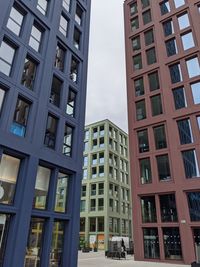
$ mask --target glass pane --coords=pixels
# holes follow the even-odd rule
[[[184,165],[185,173],[186,178],[191,178],[200,177],[199,169],[197,159],[195,150],[187,150],[182,152],[183,161]]]
[[[185,4],[185,0],[174,0],[175,6],[177,8]]]
[[[27,242],[26,252],[24,266],[25,267],[39,266],[40,265],[41,255],[43,243],[43,238],[44,230],[45,220],[40,218],[32,218],[31,221],[29,230],[29,234]]]
[[[12,204],[13,202],[15,191],[16,184],[18,176],[20,164],[20,159],[4,154],[3,154],[1,159],[0,168],[0,203],[7,204]]]
[[[23,20],[23,15],[14,7],[11,8],[10,16],[7,23],[7,28],[8,28],[14,33],[18,36],[19,36]]]
[[[170,8],[169,1],[165,0],[167,1],[164,1],[160,4],[161,14],[162,15],[166,14],[170,12]]]
[[[153,30],[150,30],[144,33],[145,40],[145,44],[146,46],[151,44],[154,43],[154,37]]]
[[[190,120],[188,119],[184,120],[177,121],[179,133],[180,141],[181,144],[188,144],[193,142],[192,130],[191,127]]]
[[[145,228],[143,229],[144,247],[144,257],[147,258],[152,259],[159,258],[160,256],[159,245],[159,241],[158,232],[157,228]]]
[[[168,155],[161,155],[163,156],[158,156],[156,157],[157,161],[157,165],[159,178],[160,181],[170,180],[171,178],[169,162]]]
[[[184,50],[190,49],[191,48],[195,46],[192,32],[188,32],[190,33],[187,33],[181,36],[183,46]]]
[[[174,33],[173,21],[171,20],[168,21],[164,23],[163,24],[164,35],[167,36],[168,36]]]
[[[31,58],[27,57],[25,60],[23,73],[22,75],[21,84],[28,88],[28,89],[33,90],[34,84],[36,73],[37,66],[36,64]]]
[[[149,196],[145,197],[141,197],[141,202],[142,218],[142,222],[145,223],[155,222],[157,221],[156,214],[156,210],[155,197],[153,196]]]
[[[195,83],[191,84],[192,93],[193,97],[194,104],[200,104],[200,82]]]
[[[47,204],[47,200],[49,185],[51,170],[47,168],[40,166],[39,165],[36,178],[35,191],[33,203],[33,207],[39,209],[45,209]]]
[[[180,109],[186,107],[187,105],[186,101],[184,88],[176,88],[178,89],[174,89],[173,92],[174,99],[175,109]]]
[[[174,194],[170,194],[168,195],[160,195],[159,197],[160,201],[161,217],[162,222],[177,222],[178,220],[176,205],[175,195]]]
[[[144,158],[146,159],[141,159],[140,162],[140,177],[141,175],[140,179],[142,184],[144,184],[151,183],[152,181],[151,167],[150,158]]]
[[[69,177],[68,175],[63,173],[59,173],[58,176],[57,181],[56,194],[55,211],[60,212],[66,212],[67,207],[68,187]]]
[[[14,59],[15,49],[4,41],[2,41],[0,48],[0,63],[1,61],[0,67],[0,71],[4,73],[5,75],[9,76],[10,74],[11,69],[13,60]]]
[[[178,17],[178,21],[180,30],[181,30],[190,26],[189,18],[187,13],[183,14],[183,15]]]
[[[146,118],[146,113],[145,100],[143,100],[136,103],[136,116],[137,120],[142,120]]]
[[[193,58],[189,60],[186,61],[187,67],[189,78],[192,78],[196,76],[200,75],[200,68],[199,61],[197,57]]]
[[[167,53],[167,55],[168,57],[173,55],[177,54],[177,50],[176,39],[174,38],[172,39],[171,39],[165,42]]]
[[[163,113],[162,106],[161,96],[160,95],[156,95],[156,96],[151,97],[151,102],[152,112],[152,116],[155,116],[159,115]]]
[[[182,80],[182,76],[180,64],[178,63],[179,64],[175,64],[169,67],[171,79],[171,82],[174,83],[181,82]]]
[[[180,238],[179,228],[163,228],[163,236],[165,255],[165,259],[179,260],[182,259],[182,258],[181,239]]]
[[[148,136],[148,132],[145,128],[145,130],[140,131],[137,133],[138,137],[139,151],[141,153],[150,151],[149,150],[149,145]]]
[[[2,109],[4,99],[5,97],[5,91],[4,90],[0,88],[0,114]]]
[[[154,132],[154,136],[156,149],[162,149],[167,147],[166,137],[165,132],[165,126],[163,125],[156,127],[153,128]]]
[[[7,237],[8,235],[10,220],[10,215],[6,214],[0,214],[0,241],[1,239],[0,246],[0,266],[3,266],[4,256],[4,255],[6,248]]]
[[[150,91],[158,90],[160,87],[159,80],[159,76],[157,71],[152,73],[151,72],[148,76],[149,84]]]
[[[191,221],[200,221],[200,192],[191,192],[187,194],[188,198],[188,204],[189,208],[190,216]]]
[[[60,221],[55,221],[53,227],[52,242],[51,246],[50,259],[50,263],[49,267],[61,267],[62,265],[63,246],[64,244],[64,229],[65,225],[64,222]]]

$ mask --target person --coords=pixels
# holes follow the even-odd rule
[[[123,239],[122,237],[121,244],[121,248],[122,246],[123,251],[127,251],[126,250],[125,244]]]

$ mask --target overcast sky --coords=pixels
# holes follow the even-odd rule
[[[124,39],[123,7],[124,0],[92,0],[90,35],[89,57],[88,74],[87,101],[86,116],[86,124],[92,123],[99,120],[109,119],[125,131],[127,131],[126,83],[125,72],[125,62]]]

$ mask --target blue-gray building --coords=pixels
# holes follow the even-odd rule
[[[75,267],[77,263],[77,250],[78,244],[80,193],[82,172],[83,135],[84,125],[87,66],[90,11],[90,0],[0,0],[0,7],[0,267]]]

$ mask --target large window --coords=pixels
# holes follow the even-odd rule
[[[154,36],[153,29],[149,30],[144,33],[145,42],[146,47],[147,46],[153,43],[154,43]]]
[[[135,96],[139,96],[144,95],[144,85],[143,78],[138,78],[140,79],[134,80],[135,95]]]
[[[50,180],[51,170],[47,168],[42,166],[38,166],[37,174],[36,179],[35,187],[35,191],[33,203],[33,207],[39,209],[46,209],[49,185]]]
[[[160,87],[159,78],[158,71],[155,71],[155,72],[148,74],[149,85],[150,91],[158,90]]]
[[[130,12],[131,16],[137,13],[138,12],[137,7],[137,2],[135,2],[131,4],[130,7]]]
[[[139,28],[139,21],[138,17],[136,17],[132,19],[131,22],[131,30],[133,31]]]
[[[176,39],[174,38],[171,39],[165,42],[167,54],[168,58],[169,57],[173,55],[177,54],[178,50],[177,52],[177,48]]]
[[[159,94],[160,95],[156,95],[152,97],[151,98],[151,102],[152,116],[156,116],[162,114],[163,112],[162,106],[161,95]]]
[[[45,220],[40,218],[32,218],[30,224],[29,233],[27,243],[25,259],[24,266],[26,267],[31,266],[33,262],[37,265],[40,265],[41,261],[42,248],[43,244],[43,237],[45,224]]]
[[[1,181],[0,190],[0,203],[7,204],[12,204],[14,199],[15,189],[19,172],[20,163],[20,159],[4,154],[3,154],[1,158],[0,167],[0,183]]]
[[[146,113],[145,100],[141,100],[141,101],[136,102],[136,119],[139,120],[137,121],[142,120],[146,118]]]
[[[12,67],[16,49],[13,45],[8,42],[4,40],[3,40],[0,47],[0,72],[4,73],[5,75],[10,76]]]
[[[168,155],[160,155],[162,156],[158,156],[156,157],[157,163],[158,172],[159,180],[162,181],[169,180],[171,179],[170,168],[169,162]]]
[[[150,223],[157,222],[156,214],[156,210],[155,197],[153,196],[144,196],[146,197],[141,197],[141,204],[142,218],[142,222],[145,223]]]
[[[65,131],[63,143],[63,154],[68,156],[72,156],[72,152],[73,136],[73,128],[68,125],[65,125]]]
[[[195,46],[192,32],[188,32],[186,33],[181,35],[181,38],[184,50],[190,49],[191,48]]]
[[[194,149],[191,150],[183,151],[182,152],[183,162],[185,171],[185,175],[187,179],[188,178],[200,177],[199,168],[196,153]]]
[[[133,51],[137,51],[137,50],[141,49],[140,36],[137,36],[133,38],[132,41],[132,45]]]
[[[189,18],[187,13],[183,14],[182,15],[178,17],[178,21],[180,30],[184,29],[190,26]]]
[[[168,195],[160,195],[159,197],[160,201],[161,217],[162,222],[177,222],[178,220],[176,205],[175,195],[174,194],[170,194]]]
[[[149,65],[156,63],[157,59],[156,60],[156,55],[155,48],[154,47],[146,51],[147,63]]]
[[[29,113],[30,107],[30,103],[23,99],[19,98],[18,98],[14,114],[14,116],[12,124],[10,130],[13,134],[23,137],[25,136],[27,125]]]
[[[143,231],[144,249],[144,257],[148,259],[155,259],[160,257],[159,245],[159,241],[158,230],[157,228],[144,228]]]
[[[28,89],[33,90],[34,84],[36,73],[37,65],[35,61],[28,56],[27,56],[25,60],[23,72],[21,80],[21,84],[28,88]]]
[[[190,192],[188,193],[187,194],[188,200],[188,204],[189,208],[190,216],[191,221],[200,221],[200,192]]]
[[[13,6],[11,9],[11,10],[7,24],[7,28],[9,29],[18,36],[20,35],[21,30],[23,22],[24,15],[22,13],[17,7],[18,6]]]
[[[156,149],[162,149],[167,147],[166,137],[165,132],[165,126],[163,125],[161,125],[153,128],[154,134],[155,145]]]
[[[142,13],[143,21],[144,25],[150,22],[151,22],[152,18],[151,17],[151,11],[149,10],[145,11],[147,12]]]
[[[194,57],[194,58],[186,60],[186,63],[188,72],[189,78],[192,78],[196,76],[200,75],[200,67],[198,57]]]
[[[167,36],[168,36],[174,33],[174,29],[173,22],[172,20],[169,20],[163,23],[163,25],[164,35]]]
[[[75,26],[74,30],[73,41],[74,46],[76,49],[80,49],[81,41],[81,33]]]
[[[174,103],[176,111],[178,109],[180,109],[186,107],[187,107],[187,105],[185,93],[184,87],[180,87],[173,90]]]
[[[70,74],[70,78],[73,82],[77,83],[78,81],[78,74],[79,64],[78,60],[76,60],[73,56],[71,60]]]
[[[163,238],[165,255],[165,259],[178,260],[182,259],[181,238],[180,240],[180,237],[179,228],[169,227],[171,228],[163,228]]]
[[[191,84],[192,93],[193,97],[194,104],[200,104],[200,82],[196,82],[196,83]]]
[[[151,165],[150,158],[146,158],[139,160],[140,166],[140,180],[142,184],[147,184],[152,182],[152,180]]]
[[[42,36],[42,32],[41,30],[37,25],[33,25],[32,28],[30,37],[29,41],[29,45],[36,51],[38,52],[40,49]]]
[[[192,133],[191,124],[189,119],[183,119],[185,120],[181,120],[177,121],[178,128],[179,132],[180,142],[182,144],[188,144],[193,142],[193,138]]]
[[[58,107],[60,106],[60,98],[62,86],[62,81],[60,81],[57,77],[53,76],[52,85],[51,84],[51,89],[50,102],[51,103]]]
[[[142,69],[142,59],[141,54],[137,54],[139,55],[133,56],[133,64],[134,70],[138,70]]]
[[[56,193],[55,210],[56,212],[60,212],[65,213],[67,209],[68,190],[69,177],[70,176],[64,173],[59,172],[58,175],[57,180]]]
[[[141,153],[150,151],[149,150],[149,145],[148,136],[148,132],[146,128],[145,130],[139,131],[138,130],[137,136],[138,134],[138,138],[139,152]]]
[[[65,56],[66,51],[65,50],[60,44],[58,44],[56,50],[56,54],[54,66],[58,69],[62,71],[64,70]]]
[[[69,89],[68,97],[67,101],[67,105],[66,112],[67,114],[73,117],[75,116],[75,111],[76,97],[76,93],[71,89]]]
[[[47,126],[46,128],[44,144],[48,147],[54,149],[55,147],[56,141],[56,137],[57,129],[58,119],[49,114],[48,115],[47,122]]]
[[[170,74],[171,78],[171,82],[174,83],[181,82],[182,80],[182,75],[181,68],[179,63],[177,63],[171,66],[169,66]]]

